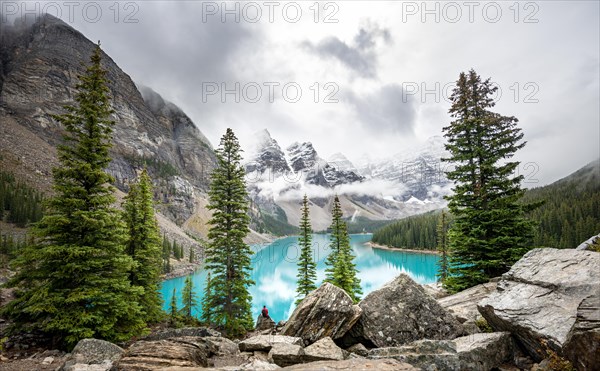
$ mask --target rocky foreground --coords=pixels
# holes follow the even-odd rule
[[[126,349],[101,340],[83,339],[70,354],[59,357],[44,356],[43,369],[78,370],[270,370],[274,369],[299,370],[541,370],[566,369],[567,360],[576,370],[600,370],[600,252],[576,250],[533,249],[500,278],[457,294],[436,299],[406,275],[399,276],[355,305],[345,292],[330,284],[324,284],[301,302],[287,322],[278,324],[259,318],[255,334],[241,341],[233,341],[223,337],[216,331],[204,328],[167,329],[135,342]]]

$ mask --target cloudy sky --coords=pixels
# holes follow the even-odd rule
[[[232,127],[244,144],[253,133],[266,127],[283,148],[295,141],[311,141],[323,158],[340,151],[353,161],[367,153],[374,158],[390,156],[442,132],[449,121],[447,95],[460,72],[473,68],[484,78],[490,77],[499,88],[495,111],[518,118],[528,144],[517,156],[523,163],[521,171],[530,179],[528,186],[545,184],[564,176],[600,156],[599,1],[477,2],[358,1],[321,2],[317,7],[313,1],[281,2],[115,1],[79,2],[39,2],[21,3],[1,1],[4,13],[36,8],[58,16],[93,40],[101,40],[104,50],[138,83],[148,86],[182,108],[216,146],[226,127]]]

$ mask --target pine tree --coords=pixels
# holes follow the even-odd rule
[[[153,193],[151,181],[146,170],[144,168],[137,182],[130,185],[130,190],[123,205],[124,211],[124,218],[129,232],[126,247],[126,252],[135,261],[130,274],[131,285],[141,287],[144,291],[138,302],[142,305],[146,321],[151,322],[157,322],[161,320],[163,314],[162,307],[162,301],[159,290],[162,259],[158,225],[154,213]]]
[[[296,291],[298,299],[296,301],[297,304],[312,291],[316,289],[315,280],[316,282],[316,264],[313,258],[312,243],[312,231],[309,216],[308,198],[304,194],[300,227],[300,236],[298,240],[298,243],[300,247],[300,254],[298,262],[297,287]]]
[[[187,322],[191,322],[193,320],[192,311],[197,305],[197,302],[195,298],[195,293],[193,289],[193,281],[191,276],[186,276],[185,283],[182,296],[183,304],[181,311],[184,317]]]
[[[38,241],[27,248],[16,261],[18,272],[10,282],[17,288],[17,297],[2,310],[14,321],[15,328],[39,330],[53,336],[56,341],[67,347],[75,345],[80,339],[93,337],[113,341],[123,341],[142,332],[145,326],[140,305],[136,302],[141,290],[130,285],[128,277],[134,263],[124,250],[126,231],[119,211],[112,205],[115,201],[110,183],[113,179],[105,170],[110,161],[109,152],[114,122],[109,119],[111,112],[105,71],[101,66],[101,50],[99,44],[92,54],[91,61],[76,87],[75,106],[65,106],[68,113],[55,117],[65,128],[64,144],[58,147],[59,166],[53,170],[55,196],[49,199],[45,217],[33,227]]]
[[[449,246],[451,253],[449,275],[444,285],[452,291],[458,291],[484,282],[505,272],[526,252],[533,233],[533,224],[523,216],[530,207],[518,202],[524,192],[519,185],[524,176],[513,176],[519,163],[509,159],[526,144],[522,141],[523,135],[517,124],[518,120],[514,117],[508,117],[489,111],[494,106],[493,95],[498,88],[493,87],[489,79],[483,81],[472,69],[468,74],[461,73],[451,96],[452,106],[448,112],[454,120],[444,130],[448,142],[446,146],[451,158],[443,159],[452,163],[455,168],[447,173],[448,179],[454,181],[454,194],[448,197],[450,210],[454,217],[454,222],[449,235]]]
[[[355,257],[352,251],[346,224],[342,219],[342,215],[341,205],[338,196],[335,195],[332,211],[332,218],[330,242],[331,251],[326,260],[326,277],[325,281],[343,289],[352,298],[354,302],[358,302],[362,293],[360,285],[360,279],[356,276],[358,272],[353,261]]]
[[[190,246],[189,262],[192,263],[194,263],[195,259],[195,255],[194,252],[193,247]]]
[[[174,287],[172,297],[171,299],[169,312],[170,322],[172,326],[176,326],[179,321],[179,313],[177,305],[177,299],[176,290]]]
[[[172,250],[171,245],[166,234],[163,234],[162,252],[163,262],[163,273],[169,273],[171,270],[170,260],[171,252]]]
[[[219,148],[215,152],[217,159],[217,167],[212,174],[208,208],[213,211],[208,236],[210,240],[206,253],[206,267],[212,274],[211,291],[204,299],[204,308],[210,307],[213,311],[212,320],[217,327],[222,327],[228,336],[238,336],[253,328],[254,323],[251,312],[251,296],[247,287],[255,283],[250,278],[252,250],[242,241],[249,231],[248,198],[244,177],[245,171],[241,164],[240,145],[232,130],[228,128],[221,140]]]
[[[210,299],[212,296],[212,284],[211,275],[212,274],[208,273],[206,283],[203,294],[202,309],[201,319],[206,325],[210,325],[212,323],[213,313],[213,309],[211,305]]]
[[[438,272],[437,276],[442,283],[447,279],[448,275],[448,222],[446,213],[443,209],[439,217],[437,228],[437,248],[440,255],[438,263]]]

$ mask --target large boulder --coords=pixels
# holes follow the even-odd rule
[[[130,346],[118,363],[116,369],[125,371],[142,370],[160,370],[172,367],[204,367],[208,366],[209,349],[205,342],[200,340],[201,338],[184,338],[175,338],[168,340],[146,341],[138,341]]]
[[[557,249],[545,248],[531,250],[510,269],[498,284],[497,290],[479,303],[478,308],[488,323],[496,330],[510,331],[535,361],[541,361],[546,355],[544,343],[554,351],[570,360],[577,369],[592,369],[600,364],[600,316],[598,300],[600,289],[600,254],[596,252],[567,249]]]
[[[496,290],[497,282],[489,282],[478,285],[462,291],[455,294],[438,299],[438,303],[445,309],[451,312],[456,317],[459,322],[464,323],[468,321],[476,321],[482,317],[477,308],[478,303]]]
[[[329,283],[325,283],[312,292],[303,299],[296,308],[284,327],[281,332],[282,335],[301,337],[307,345],[325,337],[329,337],[335,340],[340,338],[354,325],[361,315],[362,312],[358,305],[354,305],[349,295],[343,290]]]
[[[271,330],[275,329],[276,324],[275,323],[270,317],[265,317],[261,315],[263,314],[259,314],[259,315],[256,322],[255,329],[256,331]]]
[[[347,358],[348,352],[345,351],[337,346],[331,338],[325,337],[312,344],[304,349],[304,362],[309,362],[325,360],[342,360]]]
[[[64,371],[71,371],[90,368],[89,366],[95,370],[110,370],[114,364],[120,359],[123,354],[124,350],[118,346],[107,341],[89,338],[80,340],[75,347],[60,369]]]
[[[377,360],[352,358],[354,359],[350,359],[341,361],[320,361],[286,367],[281,370],[296,370],[300,371],[313,370],[325,371],[330,370],[355,370],[400,371],[419,371],[419,369],[412,366],[412,365],[398,361],[394,359],[381,359]]]
[[[393,358],[428,371],[447,370],[463,370],[486,371],[500,366],[512,360],[514,351],[514,345],[510,334],[506,332],[469,335],[451,340],[421,340],[399,347],[377,348],[369,350],[368,359],[378,359]]]
[[[275,343],[269,352],[268,356],[268,360],[273,363],[279,366],[283,367],[303,362],[304,353],[303,351],[303,347],[299,345],[287,343]]]
[[[407,275],[401,274],[392,281],[366,296],[359,304],[363,314],[350,331],[338,343],[348,346],[358,342],[362,343],[368,347],[390,347],[402,345],[420,339],[453,339],[464,333],[461,324],[433,298],[425,292],[421,285],[417,284]]]
[[[268,352],[272,348],[274,344],[280,343],[284,343],[296,345],[302,345],[302,339],[298,337],[287,336],[281,335],[259,335],[248,338],[242,341],[238,345],[240,351],[245,352],[261,351]]]

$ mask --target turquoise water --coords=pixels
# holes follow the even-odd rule
[[[268,308],[271,316],[275,321],[286,320],[291,314],[294,308],[297,267],[297,259],[299,252],[297,237],[288,237],[274,241],[268,245],[258,245],[251,247],[255,253],[252,260],[253,267],[252,278],[257,284],[249,288],[253,298],[253,312],[257,316],[264,304]],[[359,271],[363,296],[374,290],[379,288],[402,272],[409,274],[415,281],[422,284],[435,282],[437,256],[432,254],[414,253],[375,249],[364,244],[372,239],[370,234],[351,235],[351,244],[356,256],[355,262]],[[325,277],[325,260],[329,252],[329,235],[317,234],[313,236],[314,257],[317,262],[317,280],[319,285]],[[173,288],[177,288],[178,304],[181,308],[181,292],[184,285],[184,276],[163,282],[161,292],[165,301],[163,307],[167,310],[172,297]],[[206,279],[206,271],[201,269],[193,275],[194,290],[200,303]],[[201,308],[196,309],[196,316]]]

